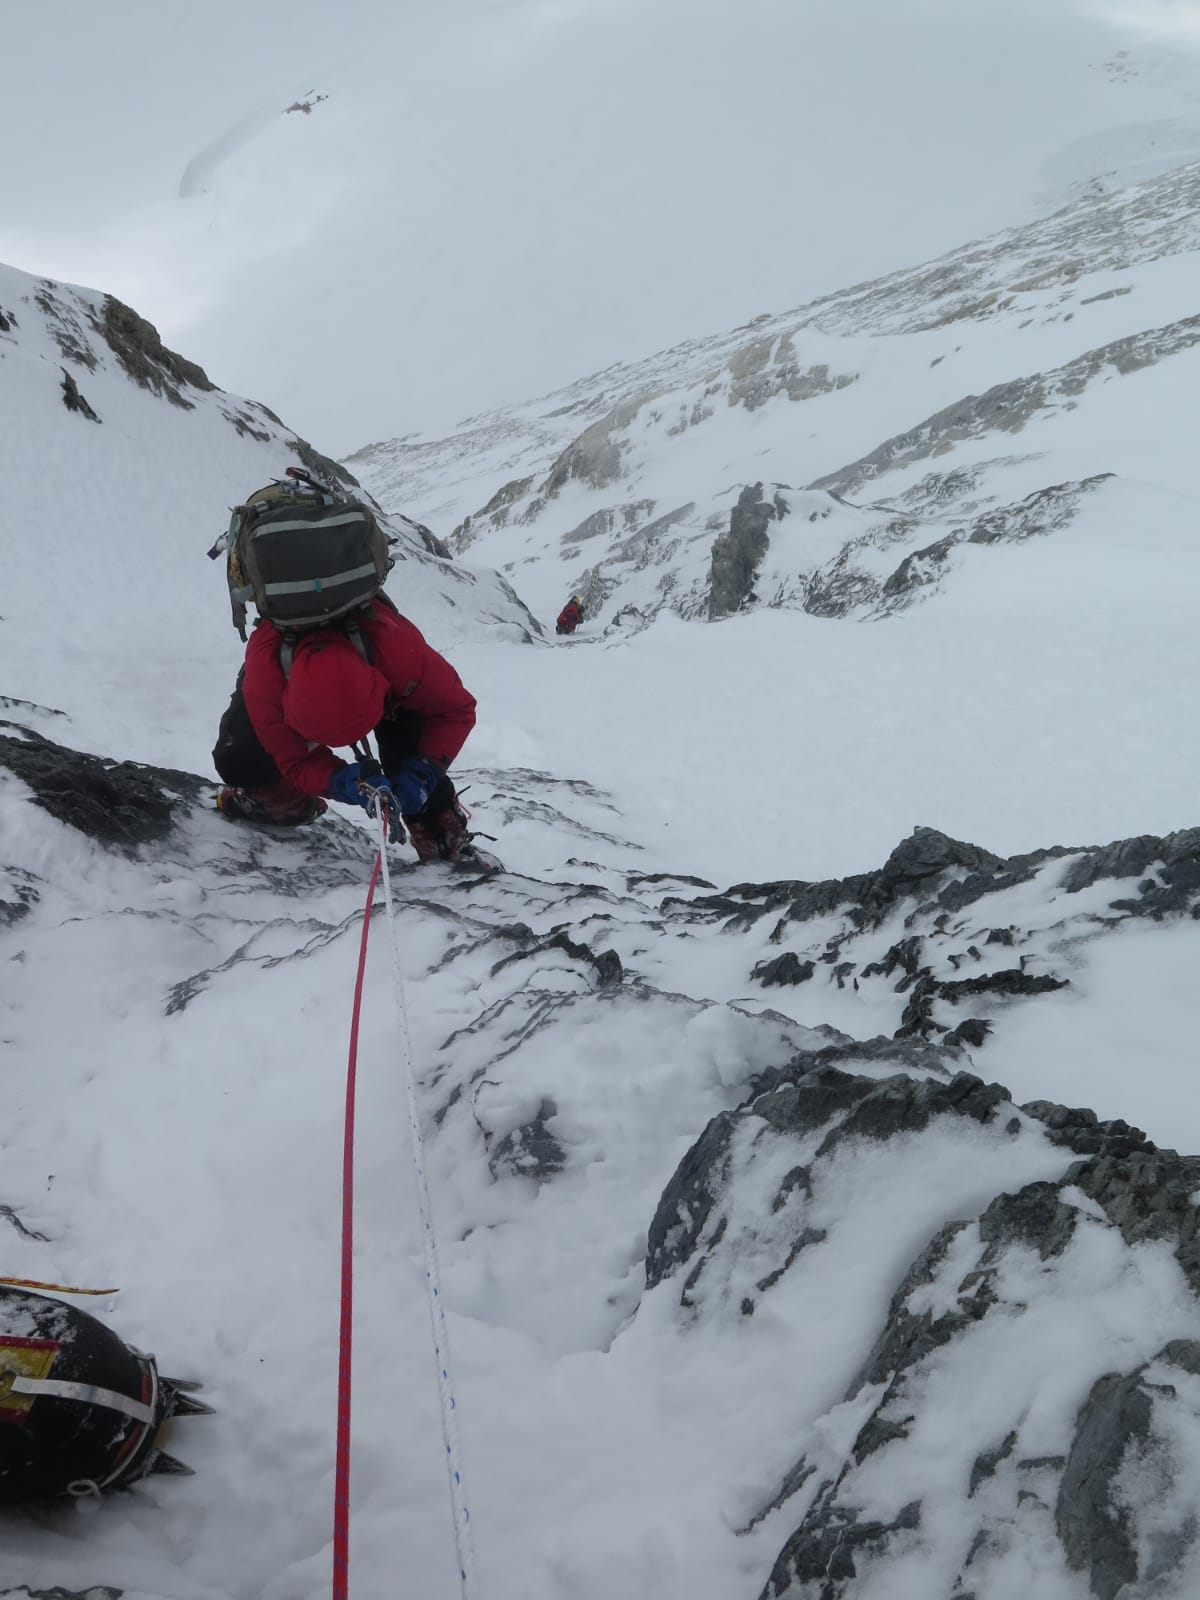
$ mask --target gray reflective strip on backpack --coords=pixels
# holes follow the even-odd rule
[[[275,521],[264,523],[257,528],[250,531],[250,539],[256,539],[266,534],[271,534],[280,532],[311,531],[315,525],[313,519],[302,519],[293,521]],[[319,525],[321,529],[325,529],[349,525],[356,522],[365,523],[366,519],[362,510],[354,510],[335,516],[322,516]]]
[[[267,583],[262,586],[266,595],[281,595],[320,592],[368,577],[376,577],[378,570],[376,564],[372,562],[347,571],[322,578],[300,581]]]
[[[11,1392],[33,1397],[48,1396],[96,1405],[122,1413],[140,1422],[149,1423],[154,1420],[154,1408],[118,1392],[88,1384],[63,1380],[20,1377],[12,1379]]]

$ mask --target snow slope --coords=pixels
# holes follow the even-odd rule
[[[401,959],[445,1283],[481,1593],[499,1600],[597,1600],[628,1591],[678,1600],[903,1600],[936,1592],[1081,1600],[1130,1570],[1168,1600],[1194,1593],[1197,1462],[1195,1203],[1200,1126],[1190,1093],[1199,854],[1191,760],[1194,544],[1176,501],[1185,465],[1165,437],[1155,502],[1119,478],[1081,496],[1081,514],[1050,536],[979,545],[934,600],[871,623],[768,606],[704,628],[664,610],[642,629],[541,640],[499,578],[434,557],[410,525],[393,593],[479,694],[480,717],[457,773],[510,872],[490,880],[396,863]],[[103,296],[0,276],[0,463],[7,488],[0,663],[0,1031],[14,1093],[4,1131],[8,1267],[17,1276],[122,1286],[100,1314],[171,1372],[202,1378],[217,1415],[180,1426],[173,1446],[198,1476],[150,1482],[124,1498],[5,1515],[0,1590],[109,1586],[133,1600],[308,1600],[329,1590],[341,1095],[357,932],[373,848],[360,819],[335,814],[293,836],[242,829],[212,812],[206,753],[237,662],[220,572],[200,560],[231,499],[290,460],[294,442],[262,409],[173,377],[187,410],[135,384],[106,340]],[[361,1048],[352,1593],[457,1593],[388,961],[376,927]],[[1161,375],[1178,356],[1129,375],[1058,420],[1112,448],[1105,397]],[[1154,327],[1188,316],[1168,251],[1137,291]],[[902,394],[892,423],[848,424],[833,472],[915,421]],[[1047,372],[1078,352],[1045,308],[1029,370]],[[904,315],[940,316],[937,266]],[[752,482],[745,437],[729,435],[731,482]],[[101,422],[63,406],[64,363]],[[546,544],[527,575],[561,569]],[[1092,1105],[1104,1125],[1048,1103]],[[1085,1482],[1089,1438],[1105,1468]]]
[[[217,0],[192,18],[130,0],[115,31],[91,7],[70,5],[68,26],[36,5],[10,7],[0,134],[6,153],[0,256],[67,280],[103,283],[143,311],[230,389],[258,394],[336,450],[418,429],[437,437],[462,417],[555,388],[584,373],[874,277],[1045,212],[1083,192],[1105,191],[1200,157],[1200,123],[1186,5],[1119,7],[1083,0],[903,0],[780,2],[773,0],[460,0],[434,7],[369,0],[265,0],[252,9]]]

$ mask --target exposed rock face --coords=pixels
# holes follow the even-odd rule
[[[1072,1568],[1086,1573],[1097,1600],[1116,1600],[1121,1593],[1148,1592],[1126,1588],[1144,1579],[1156,1592],[1171,1591],[1171,1581],[1193,1551],[1200,1528],[1195,1510],[1180,1493],[1179,1476],[1186,1460],[1177,1443],[1181,1433],[1194,1439],[1200,1406],[1200,1342],[1176,1339],[1136,1370],[1126,1375],[1108,1374],[1096,1381],[1079,1415],[1075,1437],[1063,1470],[1055,1512],[1056,1528]],[[1142,1522],[1154,1528],[1149,1540],[1141,1538]]]
[[[488,1160],[489,1170],[496,1179],[506,1172],[531,1178],[540,1183],[564,1169],[567,1159],[562,1145],[547,1124],[558,1112],[553,1100],[545,1098],[534,1117],[505,1133],[491,1145]]]
[[[534,479],[530,476],[508,482],[501,487],[487,504],[482,508],[481,515],[491,515],[499,520],[503,511],[519,501],[531,489]]]
[[[406,532],[419,541],[428,553],[442,560],[451,561],[453,557],[444,541],[440,539],[425,525],[403,516],[394,516],[390,521],[400,523]],[[508,583],[503,580],[505,590],[517,604],[522,604]]]
[[[557,496],[567,482],[577,480],[594,489],[603,489],[622,475],[623,443],[619,436],[653,395],[641,394],[619,404],[607,415],[585,429],[552,466],[539,492],[538,507]],[[532,506],[522,520],[531,520],[534,513]]]
[[[804,583],[803,608],[812,615],[842,617],[854,612],[881,618],[904,609],[943,581],[953,564],[954,552],[963,546],[1021,542],[1061,530],[1077,519],[1085,498],[1115,475],[1103,472],[1083,480],[1048,485],[1011,504],[999,506],[961,524],[927,546],[905,553],[889,576],[877,577],[878,551],[909,540],[920,525],[919,515],[890,516],[881,529],[847,542],[835,558],[812,573]],[[956,474],[932,475],[921,484],[922,493],[936,498]]]
[[[690,903],[693,915],[718,919],[729,933],[747,932],[769,918],[771,943],[785,946],[780,956],[755,963],[748,976],[764,986],[822,981],[871,995],[885,988],[897,996],[895,1037],[983,1045],[989,1031],[988,1014],[1017,997],[1045,995],[1068,986],[1070,952],[1077,943],[1131,918],[1200,917],[1200,829],[1186,829],[1165,837],[1145,836],[1088,849],[1056,847],[1006,859],[933,829],[919,828],[898,846],[880,870],[840,880],[737,885],[720,893],[697,896]],[[1053,938],[988,919],[987,900],[1037,878],[1043,879],[1045,900],[1062,903],[1052,920]],[[1109,879],[1120,885],[1103,906],[1072,907],[1070,898]],[[803,926],[820,921],[820,937],[805,938]],[[903,911],[903,937],[894,937],[896,912]],[[892,933],[878,937],[886,922]]]
[[[556,497],[568,481],[579,491],[570,513],[605,601],[691,616],[723,616],[740,604],[807,609],[821,616],[885,616],[941,589],[963,567],[985,565],[980,546],[1044,536],[1094,512],[1088,503],[1101,478],[1070,479],[1076,467],[1054,464],[1061,437],[1054,420],[1100,390],[1191,348],[1200,335],[1196,316],[1166,322],[1149,274],[1131,270],[1198,250],[1200,177],[1194,165],[1107,196],[1093,193],[1049,217],[954,251],[936,261],[831,294],[802,307],[592,375],[544,400],[470,421],[448,439],[376,446],[362,455],[376,493],[391,506],[428,494],[427,520],[452,506],[456,548],[516,525],[539,528],[541,541],[498,539],[486,557],[516,574],[564,533]],[[833,519],[811,543],[771,525],[765,561],[754,549],[728,596],[711,592],[713,533],[728,530],[733,482],[698,471],[695,429],[705,429],[716,460],[737,459],[729,413],[738,409],[772,417],[760,431],[754,471],[766,481],[807,482],[811,498],[825,492]],[[656,568],[656,588],[614,550],[621,530],[600,531],[590,516],[614,504],[618,481],[628,502],[695,497],[696,512],[672,539],[647,548],[645,565]],[[908,383],[888,380],[881,410],[890,419],[873,441],[852,430],[857,459],[830,458],[828,441],[839,437],[859,384],[876,385],[875,343],[909,339]],[[1057,366],[1040,372],[1035,329],[1053,326]],[[459,502],[459,484],[503,484],[486,505]],[[1140,498],[1152,515],[1152,484],[1122,483],[1126,515]],[[1011,365],[996,357],[1011,334]],[[1044,456],[1045,474],[1031,475],[1030,463]]]
[[[531,955],[540,951],[562,951],[573,960],[583,963],[594,969],[598,988],[605,989],[619,985],[623,978],[623,969],[619,954],[614,950],[607,950],[598,955],[589,945],[572,940],[565,931],[559,931],[534,946],[524,942],[522,948],[498,962],[492,969],[494,975],[513,963],[528,960]]]
[[[1095,348],[1060,367],[993,386],[981,396],[970,395],[881,444],[874,451],[839,470],[816,479],[809,487],[851,496],[879,475],[939,454],[951,444],[993,432],[1018,433],[1035,417],[1066,408],[1106,371],[1125,374],[1153,364],[1200,343],[1200,314]]]
[[[109,294],[104,298],[102,315],[98,329],[128,375],[140,386],[164,397],[181,408],[191,409],[194,403],[186,398],[183,391],[186,386],[209,392],[215,388],[201,367],[166,348],[153,324]]]
[[[300,462],[312,473],[331,482],[339,482],[344,486],[352,489],[358,487],[358,480],[342,465],[318,451],[308,441],[294,435],[289,441],[289,446],[299,458]],[[439,547],[437,554],[445,553],[445,546],[436,540]]]
[[[37,877],[25,869],[14,865],[0,865],[0,927],[12,926],[28,914],[40,897]]]
[[[795,334],[789,333],[780,338],[775,331],[743,346],[729,358],[729,405],[742,404],[749,412],[757,409],[782,392],[792,401],[802,401],[846,387],[855,381],[857,373],[832,374],[828,364],[821,363],[808,367],[802,366],[796,350]]]
[[[79,391],[75,379],[63,368],[63,401],[68,410],[80,414],[89,420],[99,423],[101,420],[91,406]]]
[[[312,472],[351,489],[360,487],[351,472],[288,430],[276,414],[260,403],[221,394],[201,367],[166,347],[154,325],[114,297],[66,287],[48,279],[33,279],[32,292],[23,297],[42,315],[47,333],[69,364],[93,373],[108,365],[109,351],[129,380],[183,410],[194,410],[197,402],[188,392],[212,394],[217,408],[238,434],[264,443],[276,439]],[[63,368],[62,395],[66,409],[94,421],[103,421],[78,388],[78,380]],[[15,341],[20,338],[17,316],[0,310],[0,333]]]
[[[642,519],[652,514],[655,507],[654,500],[639,500],[617,507],[606,507],[593,512],[574,528],[562,535],[561,542],[564,546],[578,545],[592,539],[610,534],[616,529],[627,533],[634,529]]]
[[[1200,1527],[1189,1494],[1200,1452],[1200,1342],[1169,1334],[1195,1321],[1191,1296],[1200,1285],[1196,1205],[1200,1160],[1156,1149],[1139,1130],[1058,1105],[1013,1106],[1004,1089],[957,1070],[947,1051],[939,1075],[870,1077],[821,1062],[822,1051],[803,1051],[768,1075],[769,1085],[711,1121],[665,1190],[648,1234],[647,1285],[672,1292],[685,1319],[752,1316],[796,1278],[792,1296],[842,1281],[831,1265],[845,1237],[862,1240],[853,1214],[878,1202],[856,1197],[846,1173],[873,1146],[897,1183],[958,1141],[992,1174],[998,1193],[978,1210],[947,1217],[900,1274],[885,1318],[837,1413],[846,1448],[830,1448],[831,1412],[753,1521],[795,1504],[798,1521],[776,1560],[761,1600],[850,1600],[900,1562],[907,1584],[949,1596],[1012,1592],[1024,1548],[1036,1548],[1042,1594],[1073,1593],[1071,1572],[1083,1572],[1098,1600],[1134,1593],[1184,1597]],[[1126,1301],[1140,1272],[1177,1285],[1164,1328],[1142,1327],[1126,1373],[1105,1371],[1109,1347],[1047,1341],[1040,1328],[1074,1296],[1083,1310],[1098,1295]],[[1078,1390],[1081,1404],[1056,1408],[1052,1425],[1029,1396],[1056,1392]]]
[[[765,987],[800,984],[811,978],[815,970],[815,963],[811,960],[802,962],[792,951],[770,961],[757,964],[751,975]]]
[[[172,794],[196,802],[207,787],[193,775],[163,770],[128,762],[116,763],[69,749],[23,729],[22,738],[0,733],[0,767],[13,773],[33,790],[33,801],[55,817],[106,846],[132,853],[140,844],[165,838],[172,828]],[[30,903],[18,884],[16,891],[18,905]]]
[[[73,363],[94,371],[98,364],[98,358],[90,343],[88,322],[94,332],[97,326],[94,313],[82,303],[70,304],[62,297],[57,284],[50,280],[43,280],[34,296],[34,303],[45,318],[48,330],[62,354]]]
[[[768,529],[772,521],[787,512],[786,503],[778,492],[770,503],[764,497],[763,484],[759,482],[742,490],[730,516],[730,529],[713,543],[710,572],[708,612],[711,620],[732,614],[753,598],[754,579],[769,545]]]

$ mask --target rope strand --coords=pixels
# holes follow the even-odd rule
[[[377,809],[382,825],[378,860],[382,863],[385,905],[392,956],[394,985],[409,1112],[411,1141],[417,1187],[436,1368],[462,1596],[464,1600],[476,1600],[475,1563],[465,1485],[448,1330],[444,1310],[430,1192],[425,1169],[424,1146],[417,1103],[411,1045],[387,851],[388,833],[387,805],[384,799]]]
[[[349,1506],[352,1380],[354,1143],[357,1053],[361,1004],[372,904],[383,858],[382,848],[372,871],[363,918],[352,1013],[348,1058],[343,1158],[340,1317],[339,1334],[337,1437],[335,1463],[333,1564],[333,1600],[347,1600],[349,1581]]]

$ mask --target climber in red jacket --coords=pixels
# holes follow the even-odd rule
[[[573,595],[559,614],[556,623],[556,632],[561,635],[573,633],[575,629],[584,619],[584,612],[578,597]]]
[[[217,803],[226,816],[290,826],[311,822],[326,810],[325,799],[370,807],[371,795],[360,787],[361,761],[346,762],[333,752],[374,734],[385,781],[420,858],[457,860],[470,847],[467,820],[446,771],[474,726],[476,703],[453,668],[381,594],[347,620],[288,638],[269,621],[259,620],[248,641],[244,666],[220,726],[212,760],[225,783]]]

